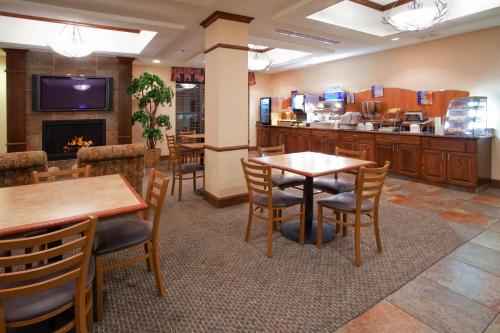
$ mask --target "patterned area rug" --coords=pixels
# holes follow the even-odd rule
[[[248,209],[247,204],[220,209],[214,208],[198,196],[191,193],[190,182],[186,182],[184,200],[179,203],[169,194],[163,214],[161,230],[161,262],[166,289],[166,297],[157,298],[153,275],[147,272],[144,264],[108,273],[105,277],[105,320],[93,327],[95,332],[332,332],[360,314],[402,286],[428,267],[466,241],[434,213],[394,204],[385,199],[381,203],[381,230],[383,253],[377,253],[372,228],[363,228],[362,267],[354,266],[353,231],[346,237],[339,236],[320,250],[312,245],[301,246],[281,236],[280,232],[275,232],[273,244],[273,258],[265,257],[266,237],[265,223],[254,221],[250,243],[243,242]],[[127,253],[107,256],[109,262],[126,257]]]

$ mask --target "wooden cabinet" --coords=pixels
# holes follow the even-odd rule
[[[420,146],[403,144],[398,144],[396,148],[396,172],[408,176],[419,177],[421,172],[421,150]]]
[[[358,140],[357,142],[356,140],[355,150],[362,151],[366,151],[367,156],[366,154],[368,160],[373,161],[375,161],[375,146],[373,142],[372,141],[364,140]]]
[[[394,167],[396,163],[396,145],[391,143],[377,143],[375,147],[376,155],[376,159],[377,165],[381,167],[384,166],[386,161],[389,161],[391,164],[389,169],[394,170]]]
[[[265,147],[269,146],[269,130],[265,127],[261,126],[257,126],[256,135],[257,146]]]
[[[476,159],[476,155],[471,153],[464,153],[448,152],[447,165],[447,182],[453,184],[474,187],[476,186],[477,172]]]
[[[306,130],[294,129],[296,130],[287,131],[284,135],[285,152],[290,153],[294,153],[299,152],[308,151],[312,149],[311,141],[311,137],[310,132]]]
[[[269,139],[269,146],[277,146],[285,143],[284,140],[282,131],[277,131],[273,130],[270,132]]]
[[[446,182],[446,178],[447,170],[446,166],[447,158],[447,152],[443,151],[423,149],[421,155],[421,162],[422,166],[421,171],[421,178],[429,180],[439,182]]]

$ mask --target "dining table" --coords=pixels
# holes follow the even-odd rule
[[[374,166],[376,163],[372,161],[362,160],[315,152],[302,152],[294,153],[259,157],[248,159],[252,162],[264,165],[268,165],[273,168],[304,176],[305,180],[303,188],[303,195],[305,202],[305,243],[310,244],[316,244],[317,234],[317,223],[314,219],[313,213],[314,207],[313,195],[314,197],[313,180],[316,177],[330,175],[345,171],[356,170],[362,167]],[[284,223],[279,227],[282,235],[294,241],[299,242],[300,226],[300,221],[296,220]],[[323,226],[323,244],[333,240],[335,236],[335,230],[333,226],[325,223]]]
[[[69,179],[60,181],[0,188],[0,238],[47,228],[52,229],[83,221],[91,215],[100,218],[132,213],[145,210],[148,206],[123,175],[119,174],[83,178]]]
[[[192,134],[181,134],[180,137],[186,139],[200,140],[204,140],[205,138],[205,134],[203,133],[194,133]]]

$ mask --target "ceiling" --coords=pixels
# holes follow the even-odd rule
[[[153,59],[161,59],[161,65],[203,67],[204,32],[199,23],[216,10],[256,17],[249,26],[250,43],[275,48],[286,49],[311,53],[306,57],[301,57],[293,61],[286,61],[272,67],[270,72],[277,72],[306,66],[312,64],[365,54],[500,25],[500,0],[448,0],[450,14],[447,20],[432,28],[421,32],[405,33],[390,31],[376,35],[377,29],[389,29],[380,25],[379,18],[382,12],[347,0],[162,0],[94,0],[78,1],[56,0],[0,0],[0,11],[134,29],[156,32],[151,41],[137,54],[117,53],[136,57],[139,63],[151,63]],[[8,30],[10,35],[8,39],[0,33],[0,47],[18,47],[38,49],[45,46],[29,42],[16,35],[17,29],[10,29],[5,21],[0,20],[0,31]],[[342,17],[344,24],[335,19],[319,21],[307,17],[335,6],[351,6],[350,18]],[[329,44],[302,38],[292,37],[274,32],[277,28],[308,35],[339,41],[339,44]],[[361,27],[348,26],[344,23],[360,22],[366,13],[371,17],[371,24],[365,24]],[[385,5],[394,2],[387,0],[372,0],[374,4]],[[117,52],[100,52],[115,54]],[[396,36],[400,40],[393,41]],[[393,10],[399,10],[403,5]]]

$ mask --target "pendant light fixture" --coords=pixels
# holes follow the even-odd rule
[[[260,71],[268,68],[271,64],[271,60],[268,55],[267,55],[263,52],[249,51],[248,54],[248,69],[251,71]]]
[[[76,24],[66,24],[61,31],[54,40],[54,41],[47,45],[52,49],[52,50],[64,56],[69,57],[77,58],[84,57],[90,55],[94,51],[89,42],[84,40],[81,33],[79,26]]]
[[[448,12],[447,2],[442,0],[435,0],[432,6],[424,6],[424,1],[420,0],[414,0],[410,2],[407,10],[392,14],[394,8],[398,6],[399,1],[397,1],[388,13],[382,16],[381,22],[389,26],[398,31],[418,31],[427,29],[443,20]]]

